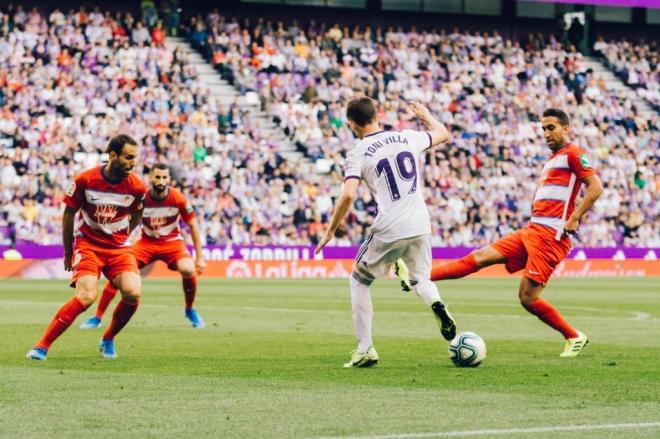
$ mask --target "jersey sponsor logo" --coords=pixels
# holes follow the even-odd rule
[[[583,169],[587,169],[591,168],[591,166],[588,158],[586,154],[582,154],[579,156],[581,165]]]
[[[175,207],[146,207],[144,211],[144,218],[166,217],[170,217],[175,216],[179,214],[179,209]]]
[[[187,201],[186,204],[185,209],[187,213],[192,213],[194,209],[189,201]]]
[[[75,182],[71,182],[67,189],[66,188],[65,194],[69,197],[73,197],[74,194],[76,189],[76,185]]]
[[[106,192],[89,189],[85,189],[85,196],[88,203],[95,205],[111,205],[121,207],[129,207],[134,202],[135,198],[133,195],[109,192]]]
[[[112,205],[97,205],[95,209],[94,215],[98,224],[104,225],[112,223],[118,212],[118,206]]]

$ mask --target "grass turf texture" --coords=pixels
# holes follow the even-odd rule
[[[462,280],[437,284],[458,322],[459,331],[473,331],[484,337],[489,351],[485,363],[473,370],[453,367],[430,310],[417,297],[399,292],[395,281],[380,280],[371,288],[375,306],[374,339],[382,361],[373,369],[344,370],[341,366],[355,346],[347,282],[330,280],[289,281],[277,280],[226,281],[201,279],[199,289],[198,309],[209,328],[194,331],[183,316],[183,296],[179,282],[145,280],[143,305],[116,342],[119,360],[101,360],[96,346],[102,330],[82,331],[77,326],[93,312],[88,311],[52,346],[47,363],[29,362],[23,358],[62,303],[72,296],[64,281],[0,281],[0,436],[7,437],[279,437],[356,436],[564,425],[660,422],[660,279],[621,279],[553,280],[543,296],[559,308],[567,319],[590,336],[591,343],[577,359],[559,359],[563,338],[518,306],[516,280]],[[563,432],[556,437],[659,437],[660,427],[640,429]],[[102,325],[107,328],[115,300]]]

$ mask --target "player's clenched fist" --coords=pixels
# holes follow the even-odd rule
[[[419,102],[412,102],[409,107],[411,112],[417,117],[424,120],[429,118],[431,116],[430,112],[427,107],[422,104]]]

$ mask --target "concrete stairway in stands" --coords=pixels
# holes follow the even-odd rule
[[[597,58],[589,56],[584,56],[584,64],[586,68],[591,69],[594,73],[594,77],[602,77],[608,90],[613,91],[616,95],[630,98],[639,111],[640,115],[649,120],[655,112],[645,99],[637,95],[633,89],[629,87],[609,69]]]
[[[218,71],[198,52],[183,38],[167,37],[165,45],[172,50],[177,49],[188,58],[199,76],[201,82],[209,91],[211,97],[217,99],[221,104],[228,105],[236,101],[243,109],[248,110],[259,126],[265,130],[270,139],[276,140],[280,147],[279,154],[291,162],[296,162],[300,160],[309,161],[295,147],[292,141],[284,134],[283,130],[274,123],[271,116],[261,110],[261,103],[257,92],[248,92],[242,95],[239,90],[221,77]]]

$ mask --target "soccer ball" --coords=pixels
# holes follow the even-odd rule
[[[450,342],[449,349],[449,357],[454,364],[458,367],[476,367],[486,358],[486,345],[482,338],[473,332],[464,332],[459,334]]]

